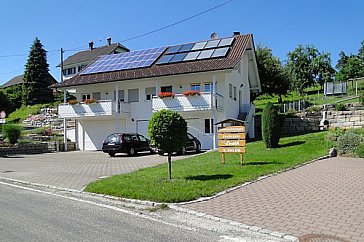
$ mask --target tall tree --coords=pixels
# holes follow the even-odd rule
[[[38,38],[35,39],[31,47],[27,62],[25,66],[24,80],[23,89],[23,104],[27,105],[31,105],[41,103],[47,103],[53,101],[53,95],[52,90],[48,87],[54,83],[52,77],[49,73],[48,65],[46,57],[46,52],[44,49],[42,44]]]
[[[357,55],[353,54],[347,55],[342,51],[339,53],[339,57],[340,57],[336,66],[338,70],[337,74],[336,75],[336,79],[342,81],[348,81],[346,80],[362,77],[364,76],[364,41],[361,41],[361,46],[359,50]]]
[[[320,53],[313,45],[309,45],[305,46],[300,45],[293,51],[288,53],[288,57],[287,68],[289,72],[292,83],[292,87],[302,94],[304,89],[318,82],[319,82],[322,88],[324,82],[332,79],[334,71],[331,65],[330,54],[328,53]]]
[[[281,63],[279,59],[272,54],[272,50],[267,47],[258,46],[256,50],[257,63],[260,80],[262,88],[262,94],[275,95],[279,95],[279,102],[283,101],[281,96],[287,94],[289,87],[289,83],[288,78]]]

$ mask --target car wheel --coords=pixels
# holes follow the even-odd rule
[[[155,154],[156,152],[152,149],[150,149],[150,154]]]
[[[129,156],[133,156],[136,155],[137,152],[136,151],[134,147],[131,147],[129,150],[128,154]]]
[[[115,155],[115,153],[114,152],[110,152],[108,153],[110,157],[114,157]]]
[[[197,144],[196,150],[196,154],[197,153],[201,152],[201,144]]]

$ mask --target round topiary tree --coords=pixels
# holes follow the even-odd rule
[[[167,110],[161,110],[161,111],[154,113],[148,125],[148,129],[149,135],[152,141],[157,148],[167,153],[168,153],[168,176],[171,181],[171,157],[172,153],[180,150],[184,144],[186,140],[187,134],[187,123],[179,113],[173,111]]]
[[[266,146],[266,148],[274,148],[278,147],[278,145],[280,137],[280,119],[277,107],[275,106],[271,103],[267,103],[264,108],[263,110],[262,119],[262,134],[263,140]]]
[[[18,140],[21,134],[22,127],[15,125],[4,125],[3,127],[3,131],[5,136],[8,140],[10,144],[15,144]]]

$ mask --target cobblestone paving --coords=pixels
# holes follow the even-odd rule
[[[73,152],[53,153],[34,155],[20,155],[6,158],[0,157],[0,177],[53,186],[80,190],[89,183],[96,180],[100,177],[131,172],[143,168],[165,163],[167,160],[166,156],[143,154],[134,157],[130,157],[123,155],[117,155],[114,157],[110,157],[106,154],[99,151],[75,151]],[[171,159],[175,160],[183,158],[185,156],[176,156]]]
[[[211,200],[181,206],[194,210],[219,217],[234,220],[249,225],[257,226],[293,235],[299,237],[308,234],[325,234],[339,237],[351,241],[364,241],[364,159],[354,158],[332,158],[321,160],[310,164],[251,184]]]

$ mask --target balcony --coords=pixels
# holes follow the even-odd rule
[[[171,110],[176,111],[199,111],[212,110],[214,106],[213,103],[213,97],[211,93],[206,93],[202,92],[200,95],[188,96],[181,94],[177,94],[173,97],[161,98],[154,96],[152,100],[152,105],[153,111],[159,111],[163,109]],[[219,111],[223,110],[223,98],[221,95],[217,95],[216,106]]]
[[[116,114],[116,106],[114,101],[108,100],[100,100],[92,104],[80,103],[72,105],[68,104],[60,104],[58,107],[58,116],[61,118],[79,118],[88,117],[107,116],[111,116]],[[130,103],[120,102],[118,110],[121,115],[126,115],[130,114]]]

